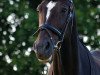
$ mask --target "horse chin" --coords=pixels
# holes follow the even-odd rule
[[[44,59],[38,59],[40,62],[45,63],[53,61],[52,60],[52,54],[48,59],[42,60]]]

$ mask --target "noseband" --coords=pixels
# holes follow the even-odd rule
[[[68,15],[66,16],[68,17],[66,23],[65,21],[66,26],[64,31],[62,31],[54,27],[55,26],[49,23],[46,23],[39,27],[38,30],[32,35],[36,35],[35,34],[40,32],[41,31],[45,30],[48,34],[49,36],[54,49],[57,50],[59,49],[59,45],[58,44],[62,42],[64,38],[65,34],[66,31],[71,20],[72,17],[73,19],[73,11],[69,11]],[[55,46],[51,33],[50,32],[50,31],[54,33],[54,34],[58,36],[59,40]],[[71,1],[71,3],[72,3],[72,2]]]

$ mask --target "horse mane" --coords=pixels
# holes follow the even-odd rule
[[[78,75],[78,65],[77,65],[79,60],[78,59],[78,53],[77,38],[77,32],[76,25],[75,14],[73,10],[73,17],[70,22],[68,26],[67,31],[65,31],[65,34],[64,39],[61,46],[60,53],[60,54],[56,52],[55,51],[53,63],[54,65],[53,64],[54,68],[54,75]],[[56,68],[60,65],[60,69],[61,67],[60,72],[59,74],[59,69]],[[74,64],[76,65],[73,65]]]
[[[80,40],[78,34],[76,24],[76,22],[75,13],[73,9],[73,16],[72,20],[71,20],[69,25],[68,26],[67,30],[64,32],[66,33],[64,37],[64,39],[61,46],[60,55],[61,60],[60,63],[61,61],[62,70],[63,74],[61,75],[95,75],[100,73],[100,67],[99,69],[96,63],[95,63],[93,58],[89,51]]]
[[[62,44],[61,51],[61,56],[63,67],[65,71],[64,70],[65,74],[66,75],[78,75],[78,65],[77,65],[79,60],[78,59],[78,50],[77,37],[77,33],[76,24],[75,13],[73,9],[73,17],[70,23],[70,25],[68,25],[68,26],[65,37],[64,36],[64,40]]]

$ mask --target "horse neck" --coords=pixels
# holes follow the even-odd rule
[[[81,42],[78,38],[78,53],[79,59],[78,57],[79,61],[79,75],[99,75],[100,73],[100,67],[98,67],[98,66],[95,62],[90,52],[83,43],[84,42]]]
[[[75,26],[74,24],[76,24],[75,21],[75,19],[73,19],[73,23],[73,25],[72,29],[71,28],[71,27],[68,28],[66,34],[67,36],[64,37],[64,42],[63,40],[62,46],[60,52],[60,56],[59,53],[55,52],[54,53],[53,68],[53,75],[78,75],[77,71],[78,73],[78,62],[79,64],[78,59],[78,51],[77,40],[77,36],[76,25]],[[70,25],[71,24],[72,25],[71,23],[72,23],[71,21]],[[73,31],[71,33],[71,30]]]
[[[62,69],[61,58],[59,52],[55,51],[54,50],[53,61],[53,75],[64,75],[62,73]]]
[[[73,23],[69,23],[72,24],[68,26],[70,27],[67,29],[66,34],[64,40],[62,44],[61,51],[61,56],[63,66],[62,64],[62,66],[64,71],[64,75],[78,75],[79,65],[78,66],[79,62],[78,53],[78,48],[77,33],[76,25],[75,16],[73,19]],[[73,25],[72,29],[70,26]]]
[[[61,51],[61,56],[62,66],[64,74],[62,75],[96,75],[93,73],[91,74],[91,71],[96,70],[96,66],[97,66],[94,61],[89,51],[88,50],[83,44],[80,40],[78,36],[78,34],[76,26],[75,16],[74,15],[73,21],[73,26],[71,30],[71,27],[70,26],[66,32],[66,35],[62,44]],[[90,68],[92,67],[95,69]],[[72,24],[70,25],[71,26]]]

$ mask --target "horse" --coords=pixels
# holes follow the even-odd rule
[[[43,0],[39,6],[37,7],[37,11],[39,15],[39,26],[38,30],[32,35],[38,34],[37,38],[33,45],[33,49],[39,61],[44,63],[49,62],[50,62],[51,66],[49,70],[48,75],[100,75],[100,50],[94,51],[89,51],[81,40],[80,41],[79,35],[77,30],[75,14],[75,9],[74,4],[72,0]]]

